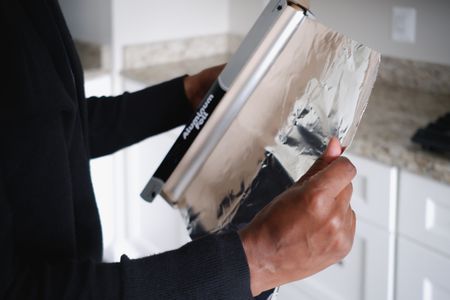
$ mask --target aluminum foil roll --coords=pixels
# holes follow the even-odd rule
[[[301,177],[324,151],[329,140],[333,136],[337,137],[344,147],[348,147],[352,141],[364,112],[377,75],[380,58],[378,53],[326,27],[312,18],[308,17],[303,20],[272,64],[235,119],[181,197],[174,202],[186,215],[193,238],[208,232],[213,232],[229,228],[235,229],[246,224],[267,204]]]

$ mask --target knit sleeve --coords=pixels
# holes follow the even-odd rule
[[[250,277],[245,254],[238,234],[212,235],[192,242],[177,250],[136,260],[122,259],[121,263],[101,263],[91,255],[81,255],[88,245],[97,244],[95,236],[96,211],[91,208],[94,202],[80,204],[85,198],[78,199],[76,204],[72,201],[70,173],[77,165],[70,165],[68,158],[72,152],[67,147],[72,142],[71,127],[65,128],[65,119],[54,113],[26,121],[22,120],[0,130],[4,145],[0,150],[0,299],[42,299],[55,300],[76,299],[80,300],[95,299],[127,300],[162,299],[250,299]],[[81,217],[74,214],[75,205],[79,205]],[[80,191],[87,187],[76,184],[74,188]],[[82,235],[70,235],[75,232],[83,232]],[[94,242],[89,242],[94,237]]]
[[[184,77],[180,77],[170,81],[159,84],[134,93],[128,93],[115,97],[90,98],[87,102],[88,110],[88,121],[90,148],[92,158],[106,155],[138,142],[149,137],[179,126],[187,122],[193,110],[189,103],[184,90]]]
[[[0,299],[46,299],[50,300],[73,299],[81,300],[96,299],[126,300],[169,299],[224,299],[243,300],[251,299],[249,273],[247,264],[240,240],[236,232],[225,235],[214,235],[192,242],[177,250],[136,260],[130,260],[123,256],[121,263],[96,263],[90,260],[76,261],[62,260],[46,261],[19,255],[14,247],[13,214],[8,206],[3,189],[0,183],[0,255]]]
[[[206,299],[229,299],[237,300],[252,299],[250,288],[250,275],[244,251],[238,233],[233,232],[223,235],[212,235],[193,242],[177,250],[133,261],[123,257],[122,262],[124,278],[124,291],[125,299]]]

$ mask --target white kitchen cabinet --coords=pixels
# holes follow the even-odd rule
[[[147,203],[139,196],[144,187],[166,155],[177,138],[181,128],[171,131],[151,138],[141,143],[129,148],[125,151],[126,170],[125,173],[125,183],[127,187],[126,196],[126,202],[124,207],[126,223],[124,235],[129,243],[135,246],[130,255],[136,257],[157,253],[177,248],[190,240],[188,236],[185,224],[179,212],[167,204],[160,196],[153,203]]]
[[[396,168],[376,162],[351,154],[348,156],[356,167],[358,172],[356,177],[353,182],[354,190],[352,200],[352,206],[356,213],[359,219],[379,226],[391,232],[395,231],[395,217],[397,201],[397,180],[398,176]]]
[[[398,248],[397,283],[396,290],[397,300],[446,300],[450,299],[450,257],[438,254],[434,251],[421,246],[405,238],[400,238]]]
[[[279,300],[295,300],[299,299],[306,300],[375,300],[391,299],[392,291],[390,283],[392,279],[393,275],[391,264],[393,264],[393,258],[389,246],[392,240],[389,233],[372,225],[362,222],[358,222],[356,237],[353,248],[351,252],[341,263],[334,265],[327,269],[307,279],[284,286],[280,288],[280,292],[277,298]]]
[[[112,155],[92,160],[91,165],[91,174],[98,207],[102,224],[104,247],[104,261],[111,262],[119,260],[122,254],[126,254],[132,259],[173,249],[189,241],[189,238],[180,214],[159,197],[152,203],[148,203],[141,199],[139,195],[147,182],[177,138],[181,129],[179,128],[148,139],[138,144]],[[111,78],[105,75],[87,79],[85,87],[87,97],[107,95],[111,94]],[[143,83],[127,80],[124,82],[126,91],[132,92],[147,87]]]
[[[181,132],[181,127],[150,138],[124,150],[124,166],[123,180],[126,187],[123,206],[122,206],[124,222],[121,234],[126,253],[131,257],[135,258],[171,250],[177,248],[190,240],[183,220],[179,212],[170,206],[161,197],[157,197],[153,203],[146,203],[139,195],[168,152]],[[148,87],[143,83],[125,78],[123,82],[125,91],[132,92]],[[151,111],[148,116],[151,117]]]
[[[394,294],[396,227],[396,223],[398,176],[398,172],[396,168],[372,161],[350,153],[349,157],[358,169],[358,174],[353,182],[354,190],[352,205],[357,215],[358,220],[356,237],[352,251],[342,262],[331,267],[310,278],[282,287],[278,299],[282,300],[301,299],[311,300],[315,299],[326,300],[393,300]]]
[[[123,77],[122,79],[124,90],[130,92],[137,91],[146,88],[147,86],[145,83],[130,79],[131,78]]]
[[[401,172],[400,182],[399,223],[399,233],[417,242],[444,253],[450,256],[450,186],[406,172]]]
[[[90,161],[91,171],[91,175],[94,191],[102,225],[104,256],[104,261],[112,261],[117,260],[120,255],[117,250],[116,244],[118,227],[120,224],[117,220],[117,204],[121,197],[120,191],[124,188],[118,179],[122,160],[121,153],[116,154],[95,159]],[[95,76],[94,74],[87,74],[85,77],[85,93],[87,98],[95,96],[106,96],[111,94],[112,89],[111,78],[110,74],[106,73]]]
[[[114,155],[96,159],[90,161],[91,171],[91,176],[93,184],[95,196],[102,226],[103,242],[103,247],[105,251],[105,260],[112,261],[112,249],[115,237],[116,228],[118,224],[115,220],[116,214],[116,203],[118,196],[115,186],[116,168]]]
[[[110,73],[106,72],[98,74],[95,74],[95,72],[102,72],[100,71],[90,71],[94,73],[85,75],[85,94],[87,98],[94,96],[106,96],[111,95],[112,89],[112,78]]]

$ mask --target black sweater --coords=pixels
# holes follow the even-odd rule
[[[120,263],[109,264],[101,263],[102,245],[101,229],[90,177],[89,159],[109,154],[151,136],[179,125],[186,121],[191,111],[184,92],[183,79],[179,78],[135,93],[114,97],[97,98],[85,100],[82,70],[71,39],[56,0],[1,0],[0,27],[2,40],[1,51],[2,93],[0,104],[0,299],[234,299],[250,299],[248,266],[239,236],[235,233],[207,237],[170,252],[137,260],[129,260],[124,256]]]

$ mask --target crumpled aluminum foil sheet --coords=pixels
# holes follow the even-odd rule
[[[196,238],[208,232],[215,232],[225,229],[236,229],[250,222],[254,215],[273,199],[300,178],[323,152],[330,138],[336,136],[344,147],[348,147],[353,139],[368,102],[378,71],[380,55],[367,47],[344,36],[324,26],[312,18],[306,18],[300,25],[206,162],[177,205],[185,213],[192,237]]]

